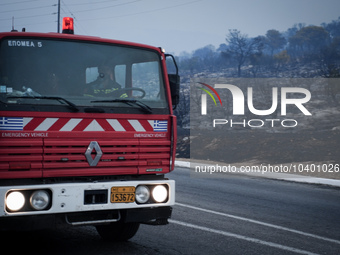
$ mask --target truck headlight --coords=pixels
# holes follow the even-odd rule
[[[46,209],[50,202],[50,196],[48,192],[44,190],[38,190],[34,192],[33,192],[30,198],[30,205],[36,210],[42,210]]]
[[[150,191],[148,187],[143,185],[141,185],[136,188],[135,198],[136,196],[136,201],[139,203],[145,203],[149,200],[150,196]]]
[[[6,204],[7,208],[11,211],[17,211],[21,209],[25,204],[25,198],[23,194],[21,192],[17,191],[13,191],[8,194],[6,198]]]
[[[156,202],[161,203],[165,201],[166,200],[168,196],[168,192],[165,186],[161,185],[157,185],[152,191],[152,196],[153,198]]]

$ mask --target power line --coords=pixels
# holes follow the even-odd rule
[[[63,0],[61,0],[62,3],[74,19],[75,20],[77,21],[77,19],[73,13],[65,3]],[[83,34],[87,34],[85,30],[81,27],[80,22],[78,25],[78,22],[75,22],[74,24],[76,28],[84,32],[83,33]],[[66,14],[68,13],[61,7],[62,11]]]
[[[191,4],[202,1],[203,0],[196,0],[194,1],[193,1],[176,5],[172,6],[171,6],[160,8],[155,9],[146,11],[139,12],[127,14],[115,16],[106,17],[102,18],[86,19],[80,20],[82,21],[86,21],[101,20],[105,19],[118,18],[131,16],[143,14],[155,12],[178,7]]]
[[[15,17],[15,20],[19,19],[32,18],[39,17],[48,16],[55,15],[55,13],[49,13],[51,14],[47,14],[33,15],[29,16]],[[3,20],[7,20],[10,18],[1,18],[0,21]]]
[[[42,1],[40,0],[27,0],[18,2],[5,3],[1,3],[0,6],[9,5],[18,4],[22,3],[26,3],[36,1]]]
[[[137,0],[125,3],[123,3],[107,6],[106,7],[94,8],[86,10],[82,10],[74,12],[73,12],[69,9],[68,4],[67,6],[63,0],[61,0],[64,6],[75,20],[77,20],[77,19],[74,14],[75,13],[89,12],[99,10],[121,6],[131,4],[142,0]],[[80,26],[81,24],[82,23],[74,22],[75,26],[87,34],[84,29]],[[111,1],[102,1],[100,2],[95,2],[95,4],[103,3],[108,2],[113,2]],[[64,13],[67,13],[63,8],[62,9]],[[82,4],[73,4],[76,5],[84,5]]]
[[[93,11],[106,9],[115,7],[120,6],[126,5],[140,1],[142,0],[135,0],[135,1],[124,3],[114,5],[103,7],[98,8],[94,8],[86,10],[82,10],[75,12],[78,13],[85,12],[89,12]]]
[[[74,15],[68,7],[63,0],[61,0],[61,1],[63,5],[67,10],[66,12],[62,7],[61,5],[61,8],[66,15],[67,11],[69,12],[74,19],[76,19],[75,15]]]
[[[117,0],[107,0],[105,1],[100,1],[90,2],[84,3],[70,4],[67,6],[78,6],[83,5],[98,4],[110,2],[112,3],[114,1],[119,1]]]
[[[114,16],[97,18],[89,19],[84,19],[78,20],[74,14],[99,10],[116,7],[119,6],[131,4],[142,0],[129,1],[131,2],[117,4],[104,7],[88,9],[86,10],[82,10],[74,12],[70,10],[70,9],[65,3],[63,0],[61,0],[66,9],[66,11],[63,7],[62,10],[65,14],[70,13],[72,17],[76,20],[81,21],[86,21],[99,20],[117,18],[125,17],[143,14],[161,11],[178,7],[191,4],[202,1],[203,0],[196,0],[179,4],[171,6],[163,7],[150,10],[143,11],[132,13]],[[54,12],[53,13],[47,14],[29,15],[27,16],[15,17],[16,20],[30,18],[44,17],[49,16],[55,15],[58,13]],[[95,4],[101,3],[112,2],[107,0],[105,1],[95,2]],[[30,2],[33,1],[33,0],[29,1],[22,1],[13,3],[13,4],[18,3]],[[0,18],[0,21],[9,20],[9,18]],[[86,5],[84,4],[72,4],[72,6],[79,5]],[[46,8],[51,6],[44,6],[42,7],[37,7],[40,8]],[[76,25],[82,24],[77,22]],[[57,6],[55,3],[54,5],[50,5],[53,6]],[[29,8],[32,9],[38,9],[36,8]],[[39,23],[35,23],[37,24],[41,24],[41,22]],[[93,4],[91,3],[86,3],[89,4]],[[46,23],[48,22],[44,22],[42,23]],[[31,24],[29,25],[33,25],[35,24]],[[81,30],[85,30],[83,29],[81,28]],[[9,11],[4,11],[7,12]]]
[[[0,11],[0,13],[6,13],[7,15],[6,16],[3,14],[0,20],[1,23],[9,22],[14,15],[15,21],[19,21],[16,25],[20,24],[26,26],[51,23],[56,23],[53,21],[51,21],[51,19],[46,17],[50,17],[55,16],[56,12],[53,12],[49,13],[45,11],[43,11],[49,8],[54,9],[58,5],[50,3],[52,4],[51,5],[47,5],[34,7],[29,7],[33,5],[31,5],[27,8],[24,9],[22,8],[14,10],[6,11]],[[28,6],[27,4],[28,2],[31,3],[34,1],[36,2],[42,0],[31,0],[29,1],[25,1],[13,2],[10,4],[20,4],[20,8],[24,6],[23,3],[26,3],[25,5]],[[23,15],[19,16],[18,17],[17,12],[19,13],[20,11],[24,11],[27,10],[38,10],[36,11],[29,11],[31,12],[27,15]],[[31,19],[32,19],[33,22],[26,22]],[[9,15],[10,13],[12,17],[5,17]],[[41,3],[36,3],[36,5],[41,5]],[[45,17],[42,21],[41,17]],[[4,23],[1,27],[5,27]],[[52,1],[55,2],[54,0]],[[39,22],[36,21],[38,20]]]
[[[28,23],[24,22],[26,23],[22,24],[19,23],[19,25],[17,24],[15,24],[16,27],[20,27],[22,26],[28,28],[26,27],[36,25],[40,25],[43,23],[41,22],[32,23]],[[47,24],[53,24],[56,22],[54,21],[49,21],[47,22],[43,22],[44,25]],[[0,27],[4,28],[8,27],[8,25],[3,24],[1,25],[0,26]]]
[[[56,5],[49,5],[47,6],[43,6],[35,7],[20,9],[13,10],[1,11],[0,12],[1,13],[15,12],[22,11],[37,9],[47,8],[48,7],[52,7]]]
[[[149,13],[162,10],[170,9],[182,6],[191,4],[202,1],[203,0],[197,0],[189,2],[176,5],[172,6],[165,7],[151,10],[147,11],[140,12],[136,13],[129,14],[118,16],[116,17],[122,17],[136,15],[142,14]]]

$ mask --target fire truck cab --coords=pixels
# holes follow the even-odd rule
[[[73,26],[68,22],[61,33],[39,33],[17,32],[0,33],[0,230],[32,229],[49,227],[60,224],[79,225],[94,225],[103,238],[111,240],[126,240],[135,235],[141,223],[160,225],[167,224],[175,201],[175,182],[166,178],[165,174],[173,170],[176,147],[176,118],[173,113],[173,108],[179,101],[179,77],[175,59],[160,48],[140,44],[73,34]],[[173,75],[168,73],[165,59],[170,59],[175,66]]]

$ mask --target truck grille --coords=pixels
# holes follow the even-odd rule
[[[170,153],[170,141],[164,140],[123,140],[108,139],[106,140],[96,140],[100,147],[103,154],[96,166],[91,167],[85,155],[86,151],[92,140],[65,139],[61,140],[53,139],[45,139],[44,146],[44,158],[43,162],[44,172],[44,177],[94,175],[107,175],[130,174],[136,174],[140,173],[141,169],[146,168],[151,164],[157,163],[160,168],[169,167]],[[91,157],[94,158],[97,152],[93,149]]]
[[[10,139],[2,138],[0,141],[0,176],[5,179],[10,178],[30,178],[53,177],[82,176],[113,175],[126,175],[146,173],[153,169],[165,171],[169,171],[170,153],[170,141],[164,140],[142,140],[135,139],[131,140],[125,139],[118,140],[112,139],[101,140],[79,139],[50,139],[46,138],[36,139]],[[103,154],[96,166],[91,166],[86,158],[85,153],[91,141],[97,141]],[[94,149],[91,156],[94,158],[97,152]]]
[[[23,139],[12,139],[0,138],[0,174],[2,178],[38,178],[42,177],[43,146],[43,139],[31,139],[27,138]]]

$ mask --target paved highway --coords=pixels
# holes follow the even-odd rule
[[[128,242],[122,243],[107,243],[101,240],[93,227],[63,228],[55,230],[23,233],[9,237],[2,237],[2,247],[17,241],[12,247],[13,254],[94,254],[98,255],[115,254],[340,254],[340,189],[330,187],[296,183],[228,174],[224,178],[206,179],[190,178],[190,169],[178,168],[168,177],[176,180],[176,204],[170,224],[166,226],[150,226],[142,225],[137,235]]]

